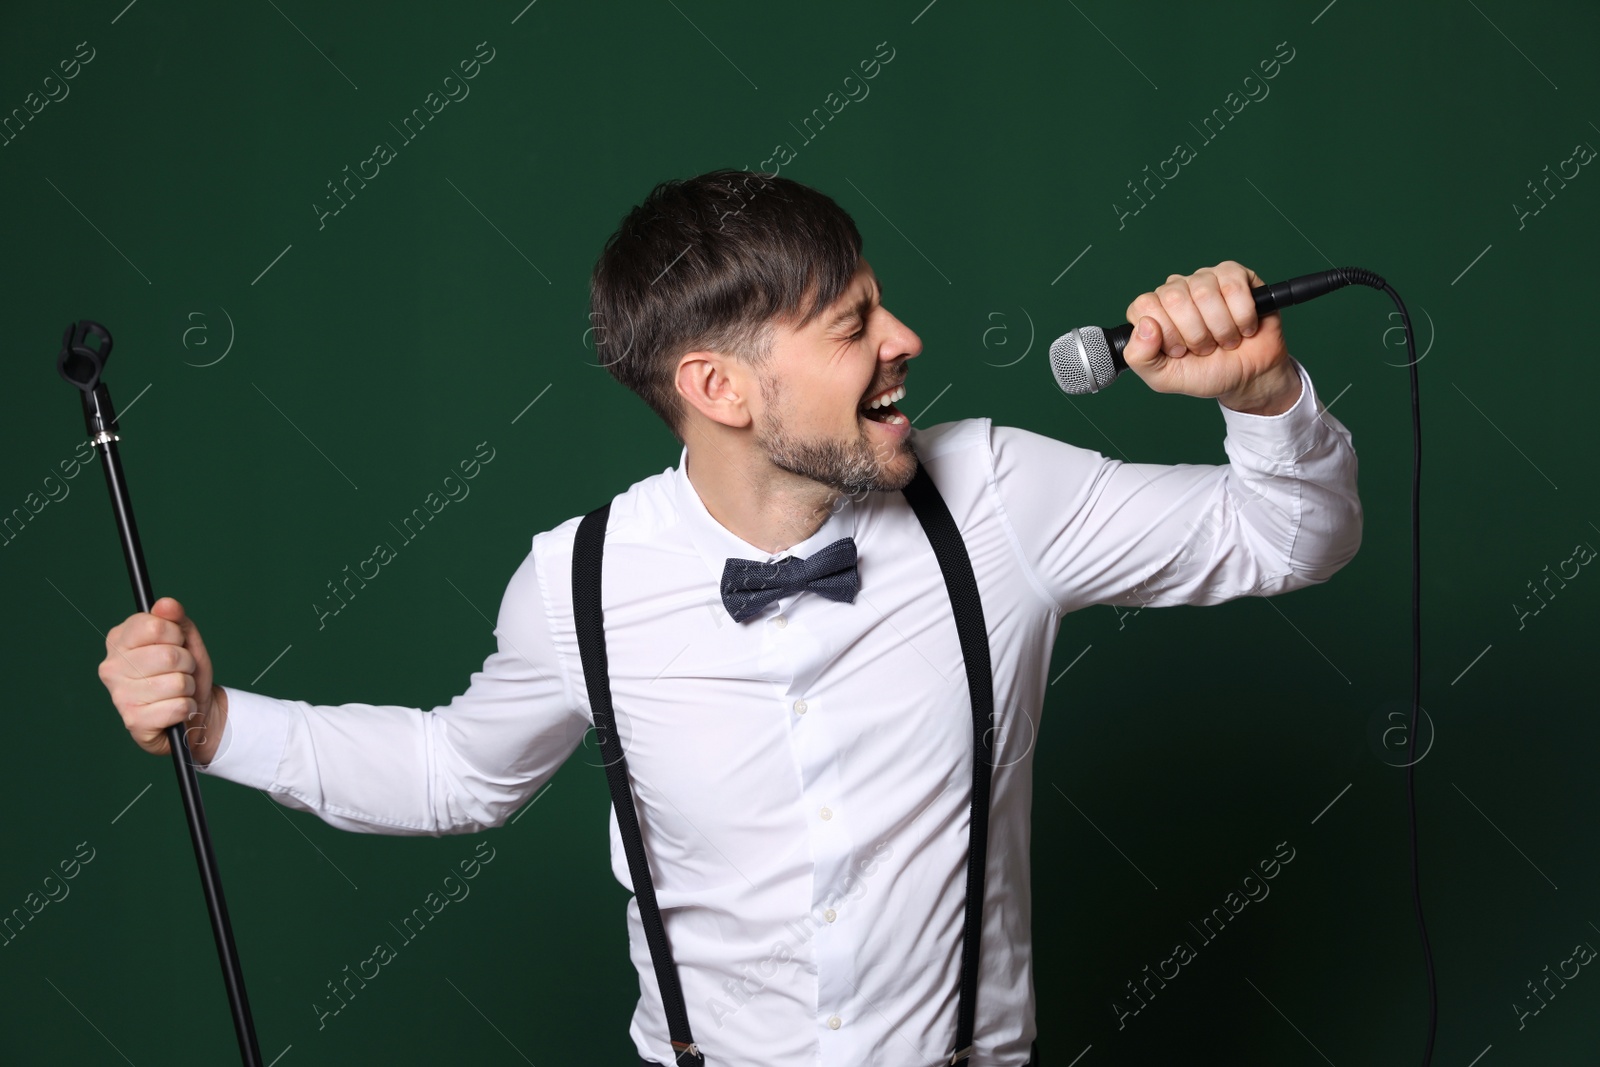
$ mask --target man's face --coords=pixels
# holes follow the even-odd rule
[[[776,326],[770,357],[760,368],[761,394],[759,409],[754,412],[757,441],[775,466],[849,494],[903,488],[915,474],[916,458],[909,445],[910,420],[894,402],[871,406],[873,400],[902,398],[908,362],[922,351],[919,337],[881,306],[881,286],[863,258],[848,290],[832,305],[800,330]]]

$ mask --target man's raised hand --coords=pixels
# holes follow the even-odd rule
[[[1172,274],[1163,285],[1138,297],[1127,307],[1127,320],[1136,327],[1123,352],[1125,363],[1155,391],[1216,398],[1233,409],[1273,415],[1290,408],[1300,394],[1300,377],[1288,355],[1278,313],[1258,317],[1251,289],[1266,284],[1255,272],[1230,259],[1187,276]]]

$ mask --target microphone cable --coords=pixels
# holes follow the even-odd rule
[[[1436,1040],[1438,1017],[1437,979],[1423,908],[1420,881],[1419,838],[1415,775],[1417,761],[1416,748],[1420,728],[1421,658],[1421,611],[1420,488],[1422,454],[1419,387],[1415,341],[1408,309],[1397,291],[1379,275],[1363,268],[1335,268],[1326,273],[1334,288],[1356,283],[1381,290],[1392,299],[1400,315],[1407,348],[1413,445],[1411,495],[1411,640],[1412,664],[1411,709],[1407,742],[1406,787],[1412,894],[1415,916],[1425,967],[1429,1000],[1427,1032],[1422,1067],[1430,1067]]]
[[[1421,896],[1415,771],[1417,762],[1416,749],[1419,730],[1421,679],[1420,485],[1422,456],[1419,389],[1416,348],[1409,311],[1397,291],[1376,273],[1360,268],[1337,268],[1326,273],[1335,279],[1334,287],[1355,283],[1382,290],[1393,300],[1401,317],[1408,355],[1410,402],[1413,436],[1411,507],[1411,636],[1412,665],[1411,708],[1407,743],[1406,786],[1412,893],[1416,922],[1424,960],[1429,1000],[1428,1025],[1422,1067],[1430,1067],[1436,1040],[1438,1017],[1437,981]]]
[[[1431,1065],[1437,1030],[1438,1004],[1435,967],[1425,921],[1421,894],[1415,773],[1420,704],[1421,678],[1420,484],[1422,455],[1417,357],[1411,320],[1405,304],[1398,292],[1378,275],[1356,268],[1350,273],[1371,276],[1351,279],[1382,290],[1394,301],[1400,315],[1408,353],[1410,399],[1413,433],[1411,520],[1412,699],[1406,770],[1406,782],[1413,902],[1428,984],[1429,1010],[1427,1034],[1422,1067]]]

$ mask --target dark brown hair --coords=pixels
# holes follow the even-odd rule
[[[851,217],[826,195],[790,179],[754,172],[725,169],[657,184],[643,202],[629,212],[606,244],[592,271],[590,319],[597,357],[616,379],[639,395],[682,440],[682,405],[674,384],[677,359],[690,350],[722,351],[759,364],[769,353],[775,320],[800,329],[845,292],[858,266],[862,239]]]

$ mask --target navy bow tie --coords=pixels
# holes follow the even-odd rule
[[[791,593],[803,591],[814,592],[834,601],[852,602],[859,588],[856,547],[853,538],[847,537],[830,544],[807,558],[789,557],[768,563],[736,558],[727,558],[720,585],[723,603],[735,621],[740,622],[757,614],[769,604]]]

